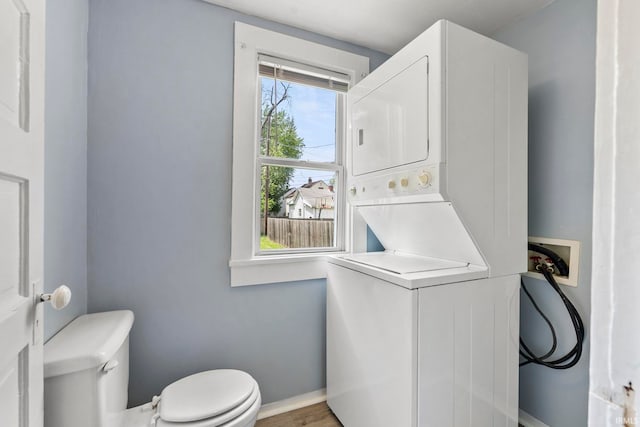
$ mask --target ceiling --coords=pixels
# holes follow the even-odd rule
[[[247,14],[299,28],[390,54],[394,53],[438,20],[444,18],[483,34],[488,35],[528,14],[540,9],[551,3],[554,0],[320,0],[205,0],[205,1]]]

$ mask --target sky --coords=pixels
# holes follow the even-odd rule
[[[302,137],[305,145],[301,159],[319,162],[333,162],[335,158],[335,129],[336,107],[336,93],[333,91],[294,83],[290,83],[290,99],[280,104],[279,108],[284,108],[294,120],[298,135]],[[307,182],[310,177],[313,181],[322,180],[327,182],[334,177],[334,173],[329,171],[296,168],[289,187],[299,187]],[[262,77],[262,83],[263,91],[273,84],[273,79]]]

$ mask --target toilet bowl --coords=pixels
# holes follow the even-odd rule
[[[230,370],[215,370],[195,374],[177,381],[166,387],[161,394],[150,403],[129,409],[125,412],[121,425],[127,427],[149,426],[166,427],[213,427],[217,426],[232,427],[254,426],[261,403],[261,399],[258,385],[252,377],[242,371]]]
[[[129,363],[129,334],[134,318],[132,311],[124,310],[79,316],[46,343],[44,348],[45,400],[45,427],[141,427],[145,426],[168,427],[253,427],[262,402],[258,383],[248,374],[239,370],[225,369],[207,371],[194,374],[171,383],[150,402],[127,410]]]

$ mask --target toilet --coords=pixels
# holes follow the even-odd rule
[[[172,383],[150,402],[127,410],[129,369],[129,335],[134,319],[133,312],[126,310],[82,315],[70,323],[44,345],[44,397],[45,427],[141,427],[146,426],[169,427],[253,427],[262,401],[257,383],[248,373],[230,369],[211,370],[188,376]]]

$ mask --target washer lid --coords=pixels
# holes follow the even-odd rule
[[[403,274],[423,272],[437,270],[459,268],[468,266],[468,264],[459,262],[438,259],[415,255],[392,252],[368,252],[366,253],[353,254],[342,257],[345,259],[374,267],[379,268],[398,274]]]
[[[196,421],[216,416],[226,412],[241,404],[249,397],[256,386],[255,380],[248,374],[242,371],[225,369],[201,372],[181,379],[171,384],[164,389],[161,394],[160,415],[162,420],[170,422],[183,422]]]
[[[427,202],[423,203],[403,203],[382,205],[360,206],[357,210],[387,251],[394,251],[436,259],[445,260],[482,267],[487,266],[473,239],[460,219],[451,202]]]

